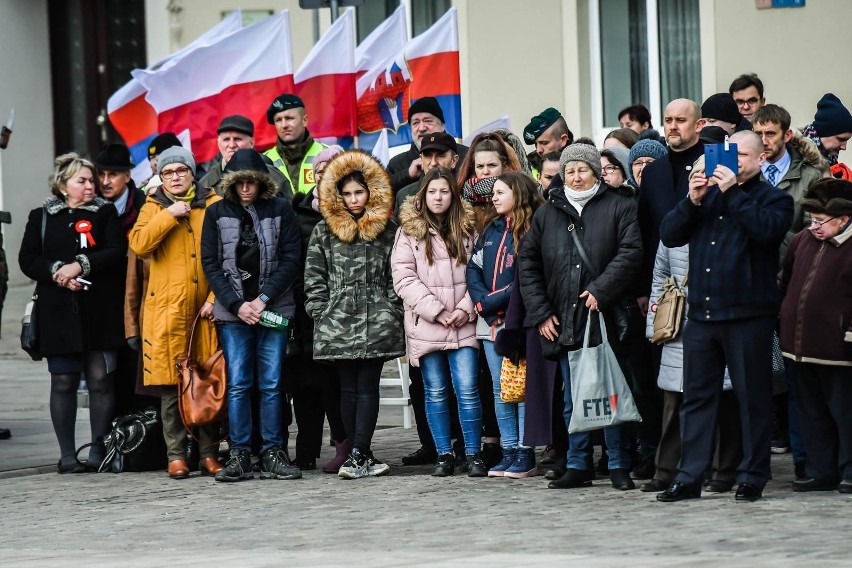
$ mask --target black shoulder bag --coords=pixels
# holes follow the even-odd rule
[[[97,472],[107,472],[120,473],[125,470],[125,458],[130,454],[138,450],[152,434],[151,430],[159,424],[159,414],[156,408],[149,407],[143,411],[135,411],[128,415],[118,417],[112,421],[113,428],[103,439],[105,454],[103,461],[98,466]],[[75,452],[78,456],[83,449],[93,446],[86,443]],[[85,464],[78,459],[78,463]]]
[[[42,358],[39,348],[38,335],[37,304],[38,295],[37,293],[38,285],[36,285],[31,298],[31,301],[26,304],[24,315],[22,319],[22,327],[20,339],[21,343],[21,348],[30,355],[31,359],[39,362]],[[42,258],[44,255],[44,241],[46,226],[47,211],[44,207],[42,212],[41,233]]]

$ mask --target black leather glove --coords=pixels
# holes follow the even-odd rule
[[[138,336],[134,336],[127,338],[127,345],[136,352],[140,351],[141,347],[141,338]]]

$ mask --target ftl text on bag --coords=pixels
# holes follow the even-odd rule
[[[631,421],[642,421],[615,354],[609,343],[604,318],[595,311],[589,311],[582,348],[568,353],[570,372],[570,381],[573,410],[568,429],[569,433],[583,432],[598,429]],[[599,319],[602,343],[595,347],[589,347],[591,323],[593,316]]]

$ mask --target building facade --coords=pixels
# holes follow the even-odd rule
[[[852,19],[852,2],[808,0],[800,8],[760,9],[768,0],[367,0],[358,10],[358,36],[363,38],[402,2],[407,8],[411,33],[422,32],[451,6],[458,8],[463,122],[465,132],[508,114],[514,131],[520,132],[531,117],[550,105],[562,111],[575,136],[589,136],[599,142],[617,123],[618,109],[638,101],[651,108],[655,127],[659,127],[662,109],[671,98],[689,97],[699,101],[714,93],[724,91],[735,77],[746,72],[756,72],[766,85],[766,100],[788,108],[797,127],[812,121],[817,100],[828,91],[852,107],[852,81],[842,66],[852,42],[846,28]],[[290,9],[294,67],[298,67],[318,36],[330,26],[330,10],[303,10],[297,0],[34,0],[0,3],[0,67],[5,71],[0,92],[0,122],[14,105],[17,116],[11,145],[0,153],[0,205],[13,213],[13,225],[3,225],[7,250],[15,258],[28,210],[38,205],[47,192],[46,181],[55,152],[71,150],[96,154],[98,143],[115,135],[98,117],[113,87],[129,79],[128,67],[142,58],[153,62],[188,44],[235,8],[242,8],[245,18],[258,18],[282,9]],[[102,16],[85,22],[56,16],[62,12],[89,14],[94,6]],[[89,29],[101,32],[94,47],[86,45]],[[13,261],[13,282],[23,279]]]

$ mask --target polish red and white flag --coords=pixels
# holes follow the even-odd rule
[[[276,134],[274,129],[262,127],[266,124],[266,111],[271,101],[283,92],[293,92],[294,84],[289,13],[285,10],[224,36],[213,44],[195,49],[167,68],[136,77],[147,90],[146,100],[158,114],[158,132],[189,130],[196,162],[211,160],[218,151],[216,141],[218,125],[223,117],[238,114],[248,117],[255,125],[255,144],[259,149],[275,144]]]
[[[182,49],[149,65],[147,69],[138,69],[131,72],[132,78],[109,98],[107,105],[108,115],[110,122],[130,149],[132,160],[138,167],[147,165],[147,150],[152,139],[158,135],[157,114],[145,98],[147,90],[135,76],[143,76],[161,69],[166,69],[173,65],[186,55],[198,48],[214,43],[224,36],[242,28],[242,12],[238,9],[231,12],[212,28]]]
[[[355,49],[356,37],[354,8],[349,8],[337,19],[312,49],[294,75],[295,93],[303,100],[309,120],[308,128],[313,138],[337,138],[354,136],[357,129],[357,121],[355,87]],[[274,136],[274,128],[270,127],[262,129],[272,131]]]

